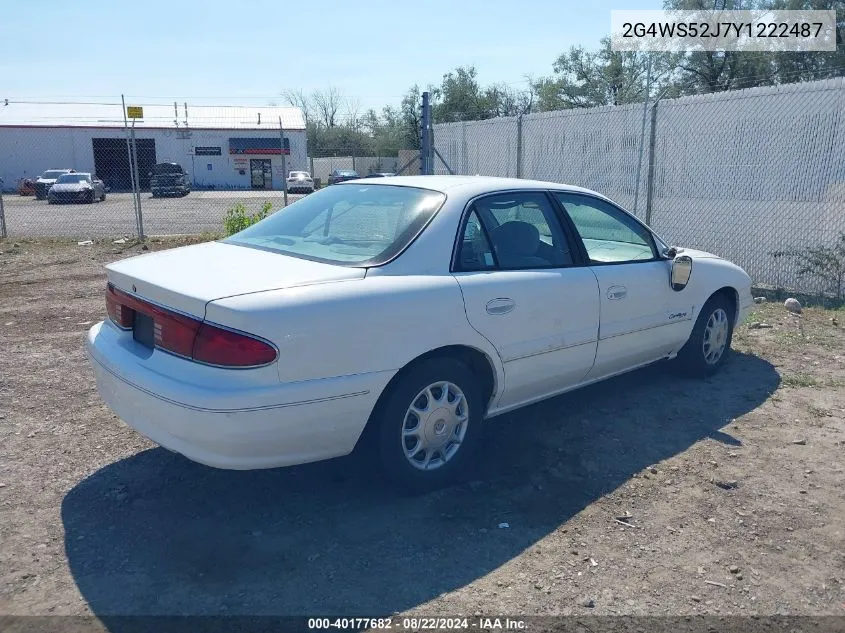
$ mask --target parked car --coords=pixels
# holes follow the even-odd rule
[[[104,183],[96,176],[86,172],[75,172],[61,175],[50,188],[47,195],[49,204],[60,203],[92,203],[96,200],[103,201],[107,198]]]
[[[174,196],[185,196],[189,194],[191,190],[190,178],[180,164],[171,162],[156,164],[151,172],[149,172],[151,193],[153,197]]]
[[[19,196],[34,196],[36,192],[35,183],[34,179],[28,178],[20,178],[17,182],[17,192]]]
[[[328,180],[328,185],[336,184],[342,182],[360,178],[360,175],[356,171],[352,170],[335,169],[330,174]]]
[[[697,250],[674,248],[604,195],[578,187],[528,180],[451,176],[412,176],[376,183],[349,182],[315,192],[226,239],[121,260],[107,265],[106,305],[109,318],[89,329],[87,347],[101,396],[116,414],[146,437],[197,462],[226,469],[268,468],[326,459],[350,453],[356,446],[369,447],[391,481],[415,490],[441,486],[461,475],[473,460],[486,419],[663,359],[673,359],[680,369],[700,377],[714,374],[728,358],[733,329],[753,306],[750,278],[741,268],[717,256]]]
[[[366,178],[387,177],[391,177],[396,175],[395,173],[389,172],[378,172],[376,173],[372,173],[366,176]]]
[[[63,174],[74,173],[74,169],[51,169],[45,171],[35,182],[35,195],[36,199],[41,200],[47,199],[47,194],[51,186],[56,183],[57,179]]]
[[[313,193],[315,189],[313,180],[309,172],[305,171],[290,171],[286,183],[287,188],[289,193],[294,193],[298,192],[303,193]]]

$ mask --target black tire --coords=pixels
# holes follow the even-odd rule
[[[92,204],[95,202],[96,198],[95,194],[92,189],[86,201],[87,204]]]
[[[484,413],[484,404],[480,387],[473,373],[466,365],[455,359],[446,357],[429,359],[409,368],[393,387],[373,422],[377,424],[377,441],[380,466],[387,480],[404,492],[415,494],[439,488],[455,483],[465,476],[474,462],[474,458],[481,438]],[[406,419],[416,417],[408,411],[412,404],[421,402],[420,394],[428,387],[440,381],[446,381],[457,387],[463,394],[465,401],[463,412],[466,417],[464,435],[457,448],[446,461],[442,458],[443,452],[439,449],[432,451],[438,456],[433,459],[444,463],[430,470],[424,470],[412,464],[405,451],[406,447],[412,449],[415,444],[413,438],[402,438]],[[424,420],[417,418],[419,424],[434,433],[441,420],[427,419],[433,425],[425,427]],[[459,427],[452,427],[447,424],[443,434],[452,436],[452,431]],[[443,389],[432,391],[439,398],[443,398]],[[448,443],[443,449],[450,453],[452,443]],[[450,389],[446,399],[455,395]]]
[[[101,197],[100,200],[102,202],[106,200],[106,193],[104,192]]]
[[[719,293],[711,297],[702,308],[687,342],[678,354],[676,361],[682,372],[692,377],[706,377],[715,374],[725,363],[730,355],[735,316],[735,308],[732,302],[723,294]],[[724,349],[715,361],[709,360],[705,352],[705,337],[709,337],[707,331],[711,318],[717,319],[720,311],[727,317],[727,332],[724,338]]]

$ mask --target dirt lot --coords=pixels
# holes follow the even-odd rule
[[[792,317],[778,304],[762,304],[752,318],[772,328],[739,328],[734,339],[735,354],[723,373],[702,383],[675,377],[667,366],[654,367],[498,418],[489,424],[481,469],[474,481],[420,498],[398,497],[346,459],[301,467],[257,472],[226,472],[195,465],[146,441],[114,417],[99,400],[83,349],[84,331],[105,316],[103,263],[140,252],[138,246],[0,243],[0,614],[380,614],[413,611],[422,614],[845,614],[845,313],[806,309],[803,317]]]

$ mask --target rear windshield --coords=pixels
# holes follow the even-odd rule
[[[153,172],[155,174],[180,173],[182,172],[182,168],[178,165],[166,164],[159,164],[154,167]]]
[[[224,240],[229,243],[260,248],[280,253],[329,263],[353,266],[372,266],[384,263],[402,251],[417,235],[443,204],[445,197],[443,193],[412,187],[384,185],[344,185],[320,190],[278,211],[267,218]]]
[[[290,172],[289,177],[291,178],[295,178],[301,176],[306,178],[310,176],[309,175],[308,172],[298,171],[293,171],[295,172]]]
[[[64,174],[58,177],[57,184],[75,183],[84,182],[90,181],[90,175],[82,173],[76,173],[74,174]]]

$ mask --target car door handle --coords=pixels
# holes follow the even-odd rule
[[[509,298],[496,298],[487,302],[486,307],[487,314],[496,315],[500,315],[508,313],[516,307],[515,301]]]
[[[617,286],[611,286],[607,291],[607,298],[611,300],[615,300],[624,299],[627,295],[627,288],[623,286]]]

